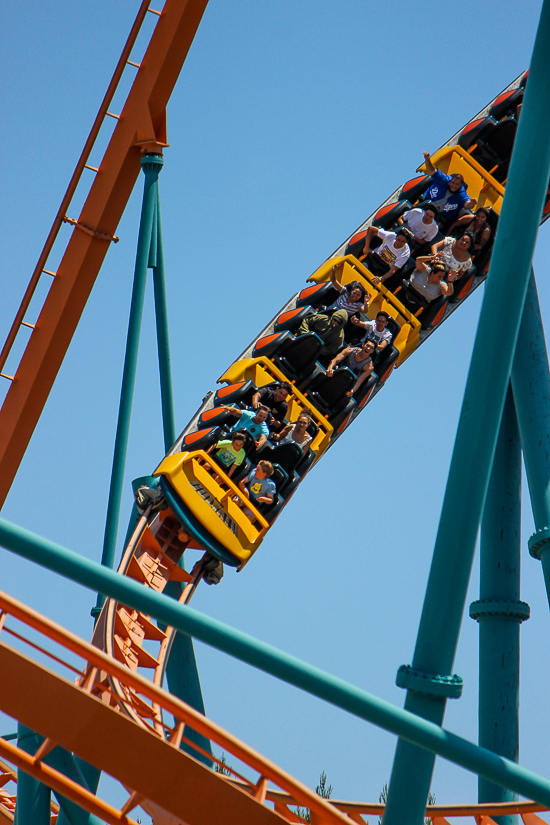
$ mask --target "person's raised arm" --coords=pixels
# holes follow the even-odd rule
[[[337,269],[342,268],[342,262],[333,266],[330,275],[330,279],[333,285],[339,292],[343,292],[344,286],[337,280],[336,273]]]
[[[351,397],[360,386],[369,378],[373,371],[374,366],[372,360],[363,368],[363,369],[360,375],[351,389],[345,394]]]
[[[243,411],[239,408],[227,405],[221,405],[221,408],[233,415],[240,418],[242,414]]]
[[[478,198],[471,198],[464,204],[464,208],[472,210],[474,210],[478,202]]]
[[[378,228],[371,225],[368,229],[366,234],[364,247],[363,250],[363,255],[368,255],[370,252],[370,243],[373,237],[378,235]]]
[[[429,152],[424,152],[423,154],[425,159],[426,171],[428,175],[432,175],[436,172],[436,168],[433,163]]]
[[[436,243],[431,246],[431,251],[432,255],[437,255],[438,252],[443,251],[443,249],[445,242],[445,238],[440,241]]]
[[[252,397],[251,404],[254,409],[256,409],[260,403],[260,393],[258,390]]]
[[[255,441],[256,449],[258,450],[266,443],[267,439],[267,435],[264,433],[262,433],[257,441]]]
[[[416,271],[421,272],[425,271],[428,267],[429,264],[433,262],[433,255],[428,255],[426,256],[418,256],[416,259],[416,265],[415,267]]]
[[[455,269],[447,274],[447,282],[442,281],[440,285],[442,295],[451,296],[454,292],[454,288],[453,281],[457,280],[458,274]]]
[[[449,235],[451,235],[453,231],[456,227],[462,226],[469,223],[472,219],[472,215],[463,215],[455,220],[450,226],[447,233]]]
[[[328,366],[326,372],[328,378],[333,376],[335,366],[339,363],[348,355],[353,351],[354,347],[347,347],[336,355],[330,362]]]
[[[372,278],[372,283],[375,285],[385,281],[394,275],[400,268],[394,264],[390,268],[388,271],[381,276],[376,276]]]
[[[287,424],[282,428],[280,432],[275,434],[271,434],[271,440],[280,443],[281,440],[286,437],[291,430],[294,424]]]

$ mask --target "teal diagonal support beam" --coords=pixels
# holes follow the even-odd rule
[[[532,257],[550,174],[550,23],[550,0],[545,0],[543,5],[497,233],[464,397],[412,664],[399,670],[397,683],[407,688],[405,709],[438,725],[442,725],[447,698],[459,692],[460,680],[451,675],[467,594],[478,529],[482,512],[529,279]],[[397,745],[383,825],[422,825],[434,764],[434,756],[400,739]]]
[[[162,231],[160,198],[157,198],[156,221],[156,237],[155,260],[152,265],[158,351],[164,440],[165,451],[168,451],[176,439],[175,417],[171,368],[168,315]]]
[[[50,825],[51,819],[51,790],[46,786],[21,770],[18,773],[16,809],[15,814],[15,822],[19,825]],[[32,730],[19,723],[18,728],[18,746],[27,753],[34,755],[43,740]]]
[[[425,748],[471,771],[550,808],[550,780],[539,776],[506,759],[465,740],[412,713],[395,707],[369,693],[250,636],[202,614],[109,569],[0,518],[0,545],[20,556],[155,618],[159,621],[303,690],[397,735],[421,748]],[[0,707],[2,703],[2,683],[0,679]]]
[[[158,197],[158,177],[163,165],[162,155],[145,155],[140,163],[145,174],[144,189],[131,303],[118,418],[115,441],[114,452],[101,563],[113,569],[115,557],[122,492],[138,357],[140,336],[148,266],[149,266],[153,234],[155,250],[157,243],[157,235],[155,226]],[[103,596],[99,594],[96,605],[92,610],[92,615],[98,617],[104,602]]]
[[[512,371],[512,384],[536,531],[529,541],[531,555],[541,560],[548,598],[550,603],[550,374],[547,351],[535,279],[532,274],[529,285]]]

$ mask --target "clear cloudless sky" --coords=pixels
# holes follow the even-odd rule
[[[541,2],[514,4],[420,0],[415,4],[325,0],[211,0],[168,107],[168,140],[161,189],[177,423],[182,429],[222,372],[311,273],[402,182],[413,176],[425,150],[434,151],[529,65]],[[200,587],[192,606],[401,706],[405,695],[394,685],[397,668],[411,660],[483,290],[481,287],[400,370],[307,479],[242,574],[229,569],[219,587]],[[6,335],[132,23],[139,2],[21,2],[2,5],[2,262],[0,338]],[[140,179],[117,230],[121,243],[111,247],[2,513],[3,517],[99,562],[101,554],[143,183]],[[314,788],[323,769],[338,798],[375,801],[389,777],[396,738],[198,643],[195,647],[208,715]],[[534,526],[525,484],[522,598],[531,604],[532,619],[522,626],[521,715],[521,764],[547,774],[550,754],[550,728],[545,714],[550,622],[540,563],[528,557],[527,540]],[[120,529],[123,538],[131,508],[131,479],[152,471],[163,455],[152,290],[148,285]],[[84,637],[91,637],[93,594],[0,549],[0,587]],[[476,741],[478,628],[466,612],[454,669],[465,682],[463,698],[448,703],[445,726]],[[476,777],[438,758],[432,785],[439,803],[476,801]],[[541,229],[535,261],[544,316],[550,313],[546,227]],[[138,63],[157,18],[150,14],[132,58]],[[89,162],[98,165],[113,126],[108,123]],[[120,111],[134,72],[129,68],[111,110]],[[87,190],[82,185],[68,214],[76,219]],[[468,601],[478,598],[478,564],[476,558]],[[104,783],[111,799],[123,798],[114,784]],[[48,268],[56,268],[62,247],[55,247]],[[34,321],[39,302],[27,314]]]

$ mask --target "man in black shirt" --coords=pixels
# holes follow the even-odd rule
[[[256,392],[252,398],[252,406],[255,410],[260,404],[266,406],[270,412],[267,421],[270,431],[277,432],[283,425],[283,420],[286,416],[288,409],[287,397],[292,390],[291,386],[287,383],[274,383],[265,386]]]

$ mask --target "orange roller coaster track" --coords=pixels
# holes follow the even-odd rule
[[[0,682],[0,706],[4,712],[38,731],[46,739],[33,756],[0,737],[0,756],[112,825],[136,825],[128,815],[139,804],[160,821],[167,814],[185,821],[189,825],[210,825],[214,817],[220,825],[246,822],[270,825],[277,822],[302,822],[294,807],[308,808],[316,824],[364,823],[363,815],[383,813],[384,805],[323,799],[251,748],[183,702],[57,624],[0,591],[0,668],[11,677]],[[129,793],[126,802],[118,809],[98,798],[47,764],[47,754],[58,744],[118,779]],[[548,810],[543,806],[528,802],[476,805],[432,806],[426,811],[435,825],[445,825],[448,818],[474,817],[477,825],[493,825],[492,816],[519,813],[525,825],[542,825],[544,821],[535,814]],[[224,765],[224,771],[234,775],[230,778],[210,769],[179,749],[185,738],[186,725],[208,738],[258,776],[252,781]],[[153,705],[173,716],[174,724],[137,724],[128,717],[125,699],[109,693],[105,683],[114,680],[149,706]],[[15,796],[1,789],[17,777],[8,764],[0,762],[0,823],[13,823]],[[60,665],[77,677],[74,684],[6,643],[6,635]],[[75,656],[84,661],[80,668],[66,661]],[[40,641],[28,639],[29,630],[40,633]],[[52,807],[52,822],[59,809]],[[149,767],[153,762],[157,769],[152,773]]]

